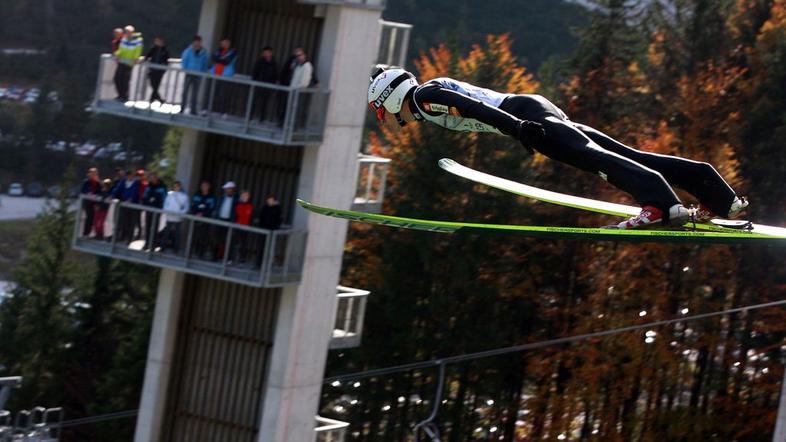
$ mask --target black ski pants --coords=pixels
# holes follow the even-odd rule
[[[500,105],[501,109],[519,118],[538,122],[543,125],[545,132],[544,140],[532,148],[548,157],[600,176],[616,187],[630,194],[641,205],[651,205],[659,208],[667,214],[670,207],[681,202],[671,186],[680,188],[692,194],[704,205],[722,218],[727,215],[735,195],[734,191],[710,164],[673,156],[641,151],[627,146],[591,127],[570,121],[563,111],[543,97],[536,95],[516,95],[508,98]]]

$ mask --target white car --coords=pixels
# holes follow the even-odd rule
[[[8,189],[8,195],[11,196],[23,196],[24,194],[24,189],[21,183],[11,183]]]

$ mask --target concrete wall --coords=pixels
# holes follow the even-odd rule
[[[294,216],[295,226],[308,226],[309,234],[303,281],[299,286],[284,290],[279,308],[271,365],[262,410],[262,422],[258,442],[308,441],[314,438],[314,416],[317,412],[330,336],[333,328],[336,300],[336,288],[341,267],[347,224],[342,220],[308,215],[300,209]],[[318,147],[307,148],[304,155],[299,193],[302,198],[333,207],[349,208],[355,192],[358,153],[362,136],[366,109],[365,100],[369,72],[376,55],[381,11],[364,8],[327,6],[319,57],[318,74],[331,93],[324,143]]]
[[[303,281],[299,286],[284,289],[278,305],[272,355],[263,392],[259,399],[261,403],[260,427],[257,440],[266,442],[313,441],[315,422],[327,353],[335,315],[336,293],[347,226],[345,221],[308,215],[298,208],[294,215],[293,224],[298,227],[306,226],[309,230]],[[366,110],[365,97],[370,68],[376,56],[381,11],[368,8],[330,5],[319,9],[325,16],[317,67],[322,87],[330,88],[331,94],[324,142],[321,146],[305,148],[297,194],[314,202],[348,209],[353,198],[356,182],[357,162]],[[171,380],[177,374],[172,372],[173,360],[176,353],[177,331],[182,309],[184,274],[163,270],[160,281],[135,440],[140,442],[165,440],[162,435]],[[205,135],[196,131],[185,131],[178,162],[178,177],[190,193],[196,189],[204,153]],[[205,42],[214,41],[222,28],[227,0],[203,0],[199,31]]]
[[[161,435],[174,356],[178,325],[180,315],[185,274],[173,270],[163,269],[160,277],[152,326],[143,385],[135,434],[135,442],[157,442],[163,439]],[[193,130],[186,130],[183,136],[178,158],[177,177],[183,184],[184,189],[195,189],[197,185],[202,147],[200,142],[201,134]]]

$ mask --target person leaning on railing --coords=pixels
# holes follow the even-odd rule
[[[176,214],[186,214],[189,210],[189,199],[186,193],[182,189],[182,185],[180,181],[175,181],[172,190],[168,192],[164,203],[164,210],[167,212],[166,217],[166,226],[161,236],[161,245],[162,251],[170,247],[176,255],[179,253],[182,218]]]
[[[282,211],[278,201],[274,195],[268,195],[265,200],[265,202],[260,210],[259,215],[258,225],[260,228],[273,231],[279,229],[282,223]],[[258,245],[259,251],[257,261],[257,266],[261,265],[266,243],[265,236],[262,236]]]
[[[82,236],[89,236],[94,226],[95,202],[91,197],[93,197],[97,195],[101,189],[101,185],[99,181],[98,173],[98,169],[92,166],[88,171],[86,176],[81,185],[80,194],[84,196],[82,203],[82,209],[84,212],[84,222],[82,230]]]
[[[139,196],[140,182],[138,178],[132,170],[128,170],[123,180],[117,184],[113,191],[113,196],[121,203],[126,203],[139,204]],[[121,205],[117,217],[118,221],[115,230],[116,240],[122,242],[132,241],[133,237],[134,231],[139,214],[136,209],[125,207]]]
[[[112,190],[112,180],[107,178],[101,182],[101,189],[97,196],[98,201],[94,205],[95,209],[94,214],[93,228],[95,232],[95,238],[98,240],[103,240],[105,236],[105,224],[108,211],[113,199]]]
[[[219,46],[213,53],[212,58],[213,65],[210,72],[214,75],[224,77],[232,77],[235,73],[235,66],[237,59],[237,50],[231,46],[231,41],[227,36],[220,41]],[[214,100],[215,106],[214,110],[222,114],[222,118],[226,118],[227,114],[231,109],[231,98],[232,94],[231,87],[231,83],[227,83],[217,82],[215,88],[215,96]]]
[[[251,226],[252,222],[254,207],[251,201],[251,195],[249,190],[242,190],[235,206],[235,222],[240,225]],[[252,237],[247,230],[238,229],[232,239],[233,247],[235,250],[233,254],[236,260],[240,263],[245,263],[248,258]]]
[[[166,101],[159,95],[159,88],[163,77],[165,73],[164,67],[167,66],[170,55],[162,37],[157,35],[154,39],[154,44],[150,49],[145,56],[145,61],[153,65],[149,70],[148,75],[152,90],[149,102],[152,104],[155,100],[162,104]]]
[[[236,192],[236,184],[232,181],[228,181],[222,187],[223,193],[217,206],[216,214],[216,218],[222,221],[230,223],[235,222],[236,216],[235,208],[238,200],[238,196]],[[215,255],[218,259],[223,258],[227,246],[226,242],[227,228],[223,226],[217,225],[213,227],[213,232]]]
[[[124,102],[128,101],[129,97],[129,87],[131,76],[131,72],[134,66],[138,61],[142,53],[143,47],[143,41],[142,34],[136,31],[132,25],[128,25],[124,29],[123,37],[120,41],[117,49],[114,54],[117,64],[114,80],[118,95],[117,100]]]
[[[203,180],[200,184],[199,191],[192,196],[191,203],[190,212],[193,216],[208,218],[213,218],[216,207],[216,198],[211,192],[211,185],[209,181]],[[209,247],[209,243],[210,225],[203,222],[194,222],[193,227],[193,252],[199,259],[204,259]]]
[[[277,61],[274,56],[273,47],[267,46],[262,49],[261,57],[256,61],[252,71],[252,79],[255,81],[274,84],[278,82],[279,77]],[[254,107],[259,115],[260,123],[269,119],[269,108],[273,90],[266,88],[256,89],[256,103]]]
[[[142,205],[153,207],[158,209],[162,209],[167,195],[167,190],[165,185],[158,177],[155,173],[150,173],[148,180],[148,184],[145,189],[142,201]],[[145,232],[144,237],[145,243],[144,248],[147,249],[155,248],[157,241],[157,237],[158,225],[160,221],[159,215],[153,212],[145,211]]]
[[[190,93],[190,113],[194,115],[198,114],[198,98],[201,80],[199,75],[188,74],[189,71],[204,73],[208,71],[208,64],[207,49],[202,47],[202,39],[199,35],[193,36],[192,43],[181,53],[181,63],[182,69],[186,71],[183,87],[180,112],[185,113],[186,106],[188,102],[189,91]]]

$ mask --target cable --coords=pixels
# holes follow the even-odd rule
[[[408,371],[434,367],[441,364],[451,364],[501,355],[580,341],[597,337],[602,337],[646,328],[650,328],[735,313],[772,307],[786,305],[786,299],[782,300],[728,309],[719,311],[663,320],[600,331],[518,345],[494,349],[478,352],[400,365],[329,377],[323,380],[323,384],[330,384],[336,382],[345,382]]]
[[[60,428],[76,426],[110,420],[136,416],[139,410],[127,410],[123,411],[110,413],[100,415],[81,418],[62,421],[63,422],[47,425],[50,428]]]
[[[647,328],[657,327],[747,311],[786,305],[786,299],[782,300],[728,309],[719,311],[657,321],[641,324],[594,332],[507,347],[419,362],[329,377],[324,379],[323,384],[329,384],[337,381],[344,382],[414,370],[440,366],[496,356],[585,340],[590,338],[607,336]],[[50,428],[63,428],[123,418],[132,417],[138,414],[138,410],[128,410],[63,421],[56,424],[46,425]]]

